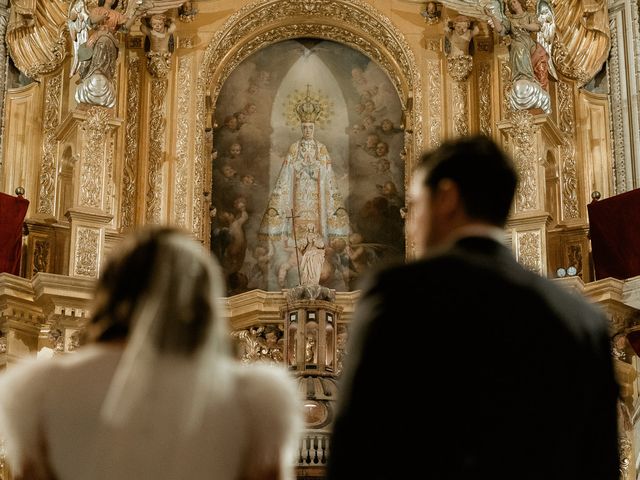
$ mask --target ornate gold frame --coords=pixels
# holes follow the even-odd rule
[[[209,244],[209,199],[205,192],[209,188],[203,183],[211,177],[211,164],[204,159],[208,156],[204,134],[207,116],[211,114],[222,86],[231,73],[242,61],[255,52],[274,43],[289,39],[308,37],[331,40],[345,44],[359,51],[377,63],[389,76],[398,93],[403,109],[405,128],[405,146],[407,150],[406,181],[411,170],[414,153],[420,151],[423,143],[422,108],[422,83],[413,52],[399,30],[391,23],[389,19],[370,5],[360,0],[292,0],[285,2],[278,0],[262,0],[246,6],[230,17],[206,48],[197,81],[196,100],[196,146],[194,173],[193,233]]]

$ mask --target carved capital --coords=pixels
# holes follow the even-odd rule
[[[171,60],[172,54],[167,52],[158,52],[150,51],[146,53],[147,59],[147,68],[152,76],[157,79],[165,79],[170,71],[171,67]]]
[[[450,75],[455,81],[460,82],[466,81],[471,72],[473,68],[473,57],[469,55],[460,55],[456,56],[451,56],[447,57],[447,69]]]

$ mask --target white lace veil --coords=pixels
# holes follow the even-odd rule
[[[180,409],[180,415],[172,415],[178,429],[189,431],[198,425],[212,391],[225,391],[227,359],[229,355],[227,324],[221,310],[220,300],[224,290],[223,279],[219,266],[211,254],[185,233],[166,228],[147,232],[145,238],[155,251],[144,277],[149,279],[146,288],[142,286],[138,297],[129,308],[131,328],[125,349],[108,389],[101,411],[101,422],[110,428],[121,429],[139,421],[138,416],[143,415],[149,402],[166,404],[167,408]],[[168,362],[187,362],[190,381],[190,392],[181,396],[171,391],[157,393],[154,383],[163,377]],[[119,261],[126,261],[126,255],[135,255],[137,250],[147,248],[143,245],[134,243],[134,248]],[[194,331],[203,333],[194,337]]]

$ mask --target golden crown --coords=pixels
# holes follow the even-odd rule
[[[298,117],[302,123],[314,123],[322,112],[322,108],[319,102],[314,102],[310,95],[310,85],[307,85],[307,93],[305,98],[301,101],[296,104],[295,110]]]

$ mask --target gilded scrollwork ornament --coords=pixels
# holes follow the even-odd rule
[[[630,126],[629,114],[640,111],[640,105],[632,105],[629,113],[624,97],[627,89],[626,73],[620,62],[629,64],[625,57],[627,49],[624,41],[617,41],[624,38],[624,23],[626,15],[618,15],[612,17],[611,26],[611,53],[608,61],[607,72],[609,87],[611,115],[611,127],[614,161],[613,167],[614,173],[614,192],[618,194],[622,193],[633,187],[633,179],[630,173],[631,158],[637,156],[632,153],[639,150],[633,148],[633,133],[630,144],[628,130]],[[630,6],[634,25],[638,25],[638,7],[632,4]],[[640,48],[638,48],[634,57],[635,68],[640,69]],[[636,29],[635,34],[636,45],[640,45],[640,30]],[[637,74],[635,78],[640,78]]]
[[[451,77],[457,82],[462,82],[466,81],[473,68],[473,58],[469,55],[461,55],[459,56],[451,56],[447,57],[447,69]]]
[[[537,158],[535,142],[538,128],[533,122],[533,117],[527,110],[520,110],[512,113],[510,118],[513,125],[510,134],[511,141],[513,148],[513,157],[517,167],[520,180],[517,188],[515,200],[515,212],[519,213],[538,209],[538,197]]]
[[[284,360],[284,336],[282,327],[277,325],[267,325],[265,326],[253,327],[245,330],[235,331],[230,334],[236,343],[238,356],[241,362],[245,363],[264,362],[281,364]]]
[[[441,89],[442,77],[440,67],[440,62],[436,60],[427,60],[427,69],[428,103],[429,111],[429,127],[428,134],[430,147],[435,148],[439,146],[441,142],[441,130],[442,102]]]
[[[483,63],[480,68],[479,81],[480,94],[479,99],[480,133],[491,138],[492,132],[492,98],[491,81],[492,77],[491,66],[489,63]]]
[[[560,149],[562,176],[562,213],[565,220],[575,219],[580,217],[578,198],[578,178],[576,152],[574,137],[575,132],[573,90],[571,85],[561,81],[558,85],[558,94],[560,118],[560,128],[563,135],[562,142]]]
[[[140,75],[141,62],[137,55],[131,54],[128,60],[127,79],[127,121],[125,133],[125,147],[124,164],[122,182],[123,186],[122,191],[121,222],[121,226],[126,229],[134,227],[135,221],[135,211],[137,188],[137,160],[139,148],[138,142],[139,134]]]
[[[33,266],[32,273],[35,274],[39,272],[47,272],[48,270],[50,251],[50,245],[48,241],[44,240],[39,240],[34,243],[33,260]]]
[[[56,180],[57,156],[57,144],[56,131],[60,122],[60,118],[62,87],[62,74],[57,74],[46,79],[43,126],[43,138],[42,155],[40,165],[39,179],[40,183],[37,209],[37,213],[53,217],[54,213]]]
[[[453,85],[453,96],[454,124],[454,132],[456,136],[465,136],[469,134],[468,115],[468,83],[465,81],[456,81]]]
[[[536,273],[541,274],[542,272],[542,256],[540,232],[517,232],[518,246],[518,261],[526,268]]]
[[[633,448],[633,425],[632,416],[629,408],[623,400],[619,399],[617,403],[618,416],[618,438],[619,470],[619,480],[632,480],[631,471],[631,467],[634,453]]]
[[[507,116],[513,110],[511,105],[508,99],[508,93],[511,89],[512,85],[511,80],[511,68],[508,61],[500,61],[500,76],[502,88],[502,111],[504,116]]]
[[[166,120],[165,122],[166,97],[168,85],[168,81],[164,79],[153,78],[152,87],[153,94],[151,102],[150,137],[148,172],[147,176],[146,213],[146,219],[148,223],[159,224],[162,219],[163,175],[162,168],[164,159]]]
[[[110,111],[102,107],[92,107],[88,112],[86,120],[81,124],[81,128],[85,135],[85,139],[80,170],[80,194],[79,205],[100,209],[104,208],[103,199],[105,169],[104,165],[107,160],[105,156],[107,152],[106,144],[107,136],[111,128],[109,124],[111,117]]]
[[[161,79],[165,79],[170,71],[171,67],[171,53],[166,53],[149,51],[146,55],[147,57],[147,67],[151,75],[156,78]]]
[[[626,362],[627,360],[627,354],[628,342],[626,334],[623,330],[614,336],[611,342],[611,352],[613,357],[621,361]]]
[[[8,22],[8,16],[9,14],[8,7],[0,8],[0,92],[5,92],[7,84],[7,64],[8,58],[6,44],[6,34]],[[0,158],[2,158],[3,133],[0,128]],[[0,101],[0,115],[3,115],[4,111],[4,104]],[[0,162],[0,178],[3,178],[2,166],[2,162]]]
[[[49,341],[52,346],[53,354],[58,355],[64,353],[65,347],[64,343],[65,343],[64,331],[54,327],[49,330],[48,337]]]
[[[348,345],[349,333],[347,325],[339,325],[338,327],[336,339],[336,374],[339,375],[342,373],[344,366],[344,362],[348,354]]]
[[[100,242],[100,233],[98,229],[79,227],[77,230],[77,236],[75,254],[75,265],[74,274],[78,276],[90,277],[93,278],[97,277],[98,271],[99,246]]]
[[[176,152],[175,189],[174,199],[175,211],[175,221],[178,226],[186,228],[187,208],[187,199],[189,143],[190,136],[189,109],[192,90],[192,71],[193,59],[190,55],[180,58],[178,68],[178,81],[181,87],[178,93],[178,108],[177,129]]]

